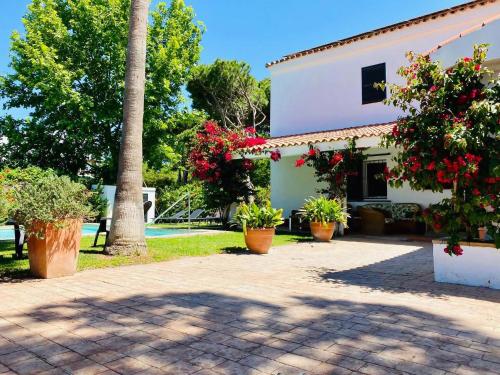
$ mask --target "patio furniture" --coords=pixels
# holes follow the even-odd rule
[[[6,224],[9,225],[13,225],[14,229],[15,239],[15,252],[14,256],[18,259],[22,259],[23,257],[23,249],[25,241],[25,233],[23,229],[13,220],[9,220]]]
[[[177,222],[192,221],[192,222],[199,221],[204,209],[197,209],[193,211],[192,211],[190,215],[187,217],[181,217],[176,220]]]
[[[417,220],[421,213],[421,206],[415,203],[373,203],[358,207],[357,212],[361,222],[361,231],[363,234],[376,235],[402,233],[423,233],[425,230],[425,225]]]
[[[198,219],[199,222],[205,222],[210,223],[215,222],[213,223],[220,222],[222,218],[221,217],[219,212],[218,212],[214,214],[209,214],[209,216],[204,216]]]
[[[161,222],[162,221],[170,222],[178,220],[186,214],[188,210],[185,209],[178,212],[171,216],[167,217],[161,218]]]
[[[106,236],[105,243],[107,243],[109,235],[109,233],[111,222],[111,218],[101,218],[99,224],[99,226],[95,235],[95,237],[93,247],[96,247],[97,245],[98,238],[100,233],[106,233]]]

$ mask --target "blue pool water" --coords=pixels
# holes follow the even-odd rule
[[[156,228],[146,227],[145,232],[146,237],[164,237],[181,234],[188,233],[188,229],[172,229]],[[2,227],[0,230],[0,240],[14,240],[14,232],[13,227]],[[85,236],[95,235],[99,224],[84,224],[82,230],[82,235]]]

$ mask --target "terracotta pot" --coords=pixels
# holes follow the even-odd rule
[[[267,254],[272,244],[272,242],[275,232],[275,228],[270,228],[254,229],[248,228],[245,237],[245,242],[247,247],[252,253],[259,254]]]
[[[59,225],[43,223],[36,223],[32,228],[33,232],[41,233],[43,238],[37,238],[37,236],[30,236],[27,241],[30,270],[34,276],[42,278],[53,278],[73,275],[76,271],[81,238],[82,220],[66,220],[60,228]]]
[[[326,223],[326,225],[324,225],[320,222],[311,222],[310,225],[311,233],[315,241],[324,242],[328,242],[332,239],[335,229],[335,224],[334,222]]]
[[[485,227],[479,227],[478,230],[479,239],[482,241],[484,241],[486,240],[487,228]]]

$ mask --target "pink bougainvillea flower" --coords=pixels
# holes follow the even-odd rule
[[[301,158],[299,159],[297,159],[295,163],[295,167],[300,167],[304,165],[305,164],[305,160]]]
[[[273,150],[275,151],[271,151],[270,156],[271,159],[276,162],[280,160],[281,158],[281,154],[279,150]]]

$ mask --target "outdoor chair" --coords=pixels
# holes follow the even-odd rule
[[[9,225],[13,225],[14,227],[15,241],[15,254],[14,254],[17,259],[22,259],[23,255],[23,249],[25,241],[25,233],[23,229],[13,220],[9,220],[6,224]]]
[[[99,224],[99,226],[95,235],[95,237],[93,247],[96,247],[97,245],[98,238],[100,233],[104,233],[106,234],[106,238],[105,243],[107,243],[109,235],[109,231],[111,223],[111,218],[101,218]]]
[[[221,221],[221,217],[219,212],[218,212],[214,214],[209,214],[209,216],[205,216],[199,219],[200,222],[205,222],[210,223],[215,222],[213,223],[219,222]]]
[[[170,222],[178,220],[184,216],[187,212],[189,210],[182,210],[171,216],[163,218],[160,219],[163,221]]]
[[[191,222],[199,221],[202,214],[204,210],[202,209],[197,209],[193,211],[192,211],[190,216],[186,217],[182,217],[176,220],[181,222],[188,221],[193,221]]]

